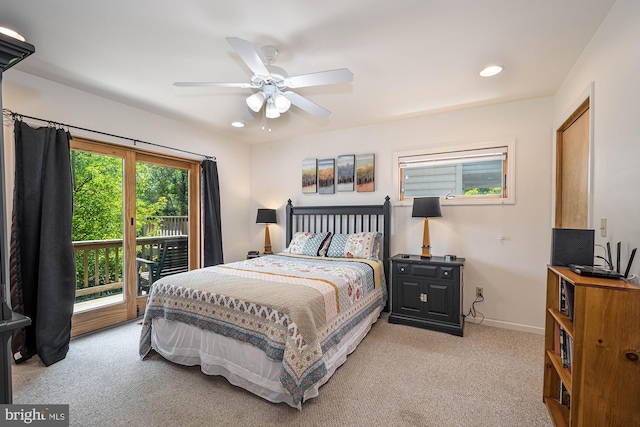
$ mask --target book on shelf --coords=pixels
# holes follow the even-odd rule
[[[570,372],[571,370],[571,358],[573,347],[573,340],[564,328],[560,327],[559,329],[560,353],[563,367]]]
[[[574,318],[574,285],[571,284],[567,282],[565,287],[566,297],[566,313],[572,322]]]
[[[573,321],[574,295],[574,285],[570,283],[563,279],[561,279],[560,284],[560,305],[559,310],[563,313],[568,316],[571,321]]]
[[[567,368],[570,373],[572,371],[572,367],[573,347],[573,340],[569,335],[568,337],[568,344],[569,344],[567,349],[568,353],[567,357],[568,363],[568,364]]]
[[[562,405],[567,407],[567,409],[570,409],[571,398],[569,393],[564,384],[561,380],[560,382],[560,387],[558,399],[559,401]]]

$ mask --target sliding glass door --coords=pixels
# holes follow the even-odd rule
[[[136,166],[136,228],[137,278],[137,296],[147,295],[154,281],[166,276],[189,270],[188,255],[189,241],[189,170],[162,164],[137,161]]]
[[[73,336],[134,318],[144,311],[150,286],[161,277],[197,267],[199,258],[199,166],[197,162],[144,152],[130,148],[77,139],[71,141],[74,190],[73,242],[76,261],[76,300],[72,325]]]

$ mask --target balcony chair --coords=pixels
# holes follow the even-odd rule
[[[149,295],[150,288],[153,283],[163,277],[179,273],[188,271],[188,251],[187,240],[168,240],[163,242],[160,254],[156,261],[143,258],[136,258],[137,262],[138,282],[138,294],[141,295],[141,291],[145,291]],[[147,266],[146,272],[141,269],[143,265]]]

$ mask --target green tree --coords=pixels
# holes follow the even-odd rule
[[[185,170],[163,166],[144,163],[138,163],[136,167],[137,193],[137,199],[145,206],[153,206],[154,212],[150,215],[167,216],[184,216],[188,215],[188,172]]]
[[[72,235],[73,241],[86,240],[121,239],[123,226],[122,210],[123,202],[122,189],[123,171],[122,160],[118,158],[77,151],[72,151],[72,166],[74,182],[73,196],[74,200],[74,209]]]

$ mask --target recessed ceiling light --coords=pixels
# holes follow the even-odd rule
[[[235,121],[237,122],[232,122],[231,124],[232,126],[237,128],[241,128],[245,126],[243,122],[241,122]]]
[[[21,35],[14,31],[5,27],[0,27],[0,33],[4,34],[15,39],[25,42],[25,38]]]
[[[479,75],[483,77],[489,77],[494,76],[498,74],[503,71],[503,66],[493,65],[487,67],[480,71]]]

